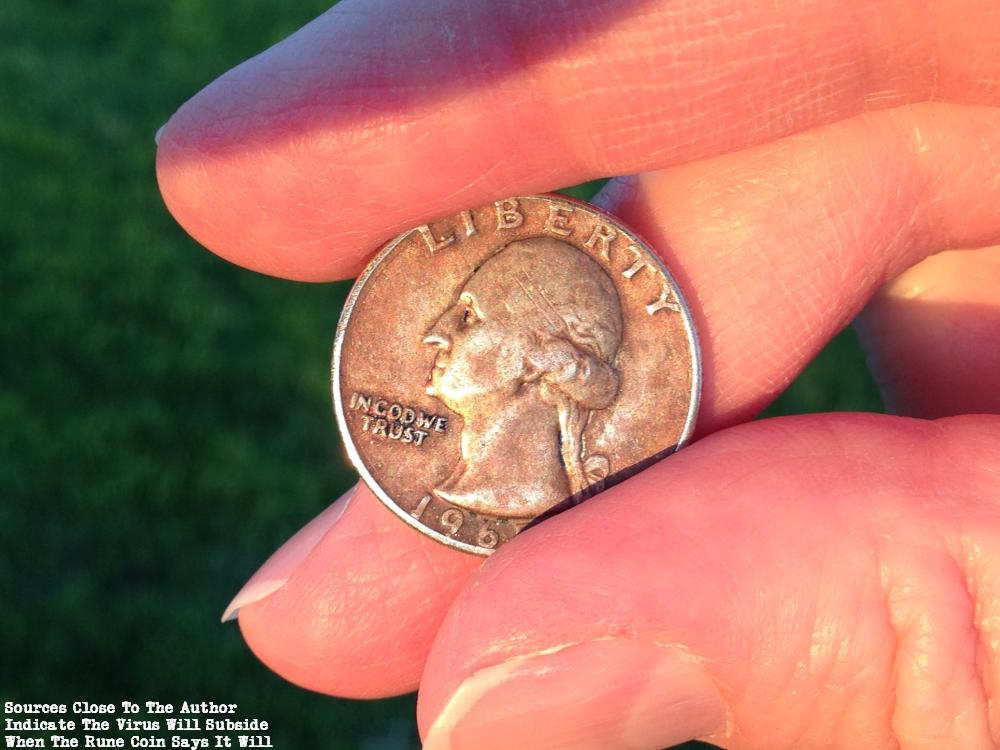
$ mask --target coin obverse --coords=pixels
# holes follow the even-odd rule
[[[444,544],[487,556],[540,516],[571,506],[682,446],[692,433],[700,392],[700,364],[696,334],[679,288],[659,259],[642,240],[611,216],[590,205],[554,194],[510,198],[406,231],[385,246],[358,279],[347,300],[335,336],[332,367],[332,388],[337,420],[352,461],[371,490],[404,521]]]

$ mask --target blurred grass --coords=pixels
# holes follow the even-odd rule
[[[0,653],[0,694],[6,700],[49,701],[145,699],[238,701],[242,715],[268,719],[277,748],[402,748],[416,745],[412,697],[369,703],[335,700],[307,693],[274,677],[247,652],[235,627],[216,624],[224,605],[263,558],[351,483],[331,422],[327,377],[329,344],[347,285],[304,285],[267,278],[234,268],[197,247],[166,214],[154,184],[152,135],[178,104],[219,73],[286,35],[326,8],[326,0],[287,4],[258,0],[231,4],[201,0],[76,2],[52,0],[5,0],[0,6],[0,207]],[[769,412],[780,413],[837,409],[879,409],[878,398],[863,365],[852,333],[842,333]]]

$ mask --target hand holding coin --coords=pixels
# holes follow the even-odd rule
[[[994,39],[1000,8],[993,2],[857,3],[541,2],[519,5],[451,0],[430,4],[346,0],[292,37],[222,77],[181,108],[160,134],[157,172],[167,205],[189,232],[221,256],[268,274],[319,281],[356,275],[389,238],[426,224],[432,246],[463,234],[462,212],[610,174],[617,175],[595,201],[656,250],[685,296],[701,345],[704,389],[693,443],[681,452],[512,538],[488,559],[450,548],[408,526],[363,484],[318,516],[269,560],[232,603],[249,646],[276,672],[311,689],[361,698],[420,689],[420,721],[427,748],[659,747],[698,736],[727,747],[989,746],[1000,720],[989,697],[1000,678],[995,627],[1000,618],[998,488],[1000,458],[998,324],[1000,206],[1000,59]],[[810,415],[748,423],[863,308],[859,329],[892,410],[938,422],[873,415]],[[493,301],[517,302],[485,264],[462,271],[430,299],[417,350],[435,396],[346,389],[388,409],[474,415],[453,388],[458,360],[437,359],[452,324]],[[495,483],[455,470],[463,450],[454,444],[437,459],[427,494],[472,504]],[[593,343],[594,368],[613,362],[614,330]],[[462,436],[433,419],[420,448]],[[367,335],[374,344],[410,326],[402,311],[396,323]],[[581,357],[571,337],[564,348],[543,347],[547,358]],[[553,295],[539,266],[530,266],[528,286]],[[417,286],[434,277],[413,270],[404,279]]]

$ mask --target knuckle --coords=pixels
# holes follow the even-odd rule
[[[983,574],[984,546],[1000,551],[1000,544],[983,544],[982,533],[957,535],[956,541],[939,538],[916,540],[894,538],[883,543],[879,550],[880,579],[888,621],[894,638],[890,691],[894,699],[890,719],[890,731],[902,749],[932,747],[999,747],[1000,741],[994,696],[1000,662],[1000,607],[994,577]]]

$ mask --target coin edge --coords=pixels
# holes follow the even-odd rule
[[[349,430],[339,385],[343,346],[347,328],[354,308],[366,283],[396,247],[418,229],[412,227],[391,239],[378,251],[355,281],[343,306],[335,331],[331,360],[331,391],[336,422],[346,451],[352,464],[373,494],[390,510],[415,530],[449,547],[488,558],[496,551],[459,541],[440,533],[409,514],[384,490],[368,469]],[[600,207],[583,200],[560,194],[545,193],[539,194],[511,196],[515,200],[536,200],[559,201],[580,206],[592,211],[627,229],[653,258],[670,284],[679,304],[691,353],[691,396],[688,407],[688,413],[678,441],[660,460],[678,451],[688,443],[693,434],[702,396],[702,368],[700,342],[690,309],[681,287],[662,259],[644,237],[617,217]]]

